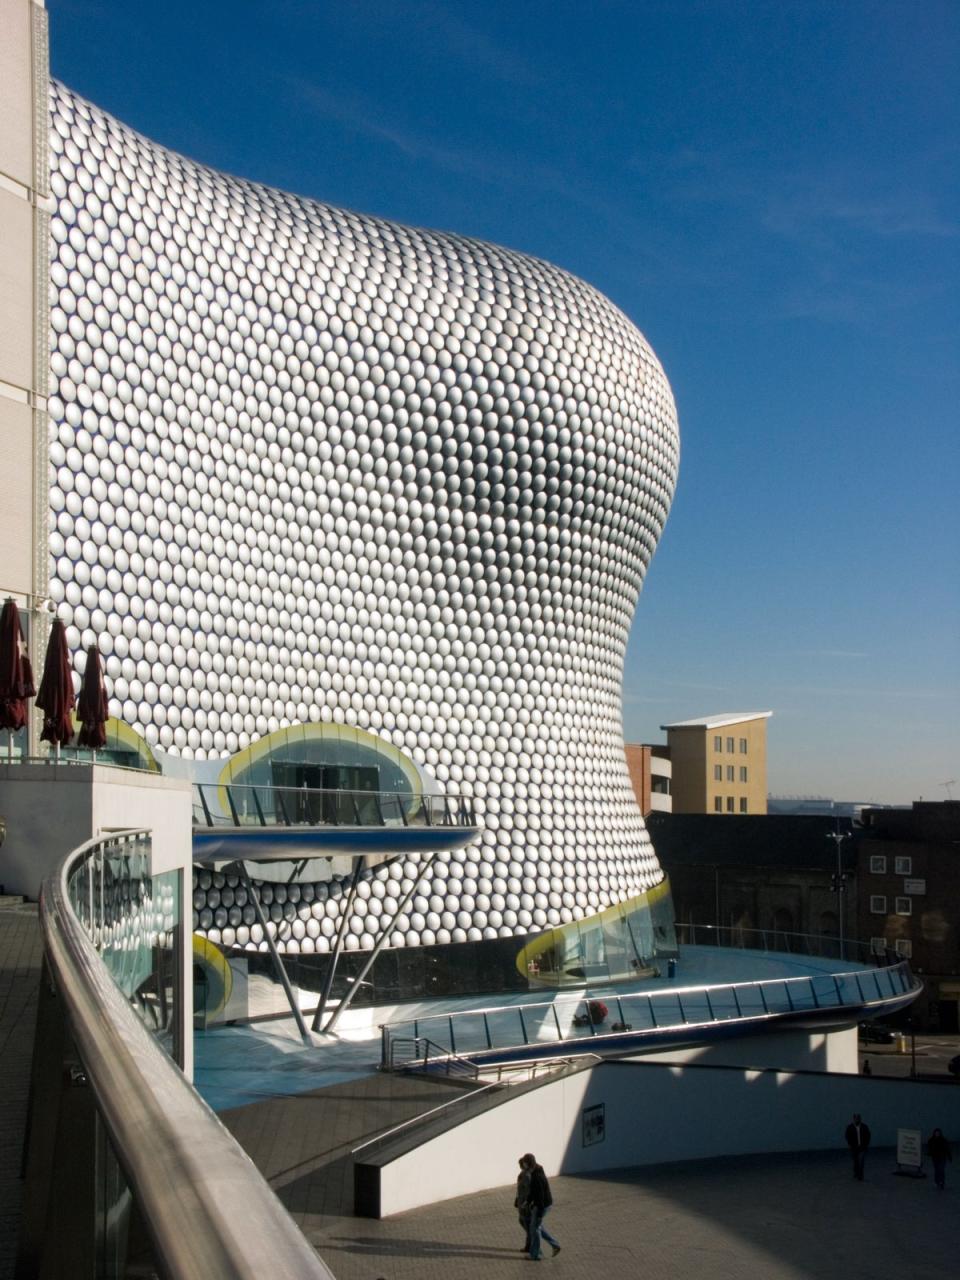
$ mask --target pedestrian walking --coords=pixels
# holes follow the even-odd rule
[[[524,1233],[524,1241],[523,1252],[529,1252],[530,1185],[531,1177],[530,1171],[524,1166],[523,1158],[519,1159],[520,1171],[517,1178],[515,1202],[514,1203],[518,1213],[518,1221]]]
[[[853,1161],[853,1175],[856,1180],[863,1181],[865,1156],[870,1143],[871,1136],[869,1127],[863,1122],[860,1113],[855,1113],[851,1122],[845,1130],[845,1139],[852,1155]]]
[[[952,1154],[950,1144],[943,1134],[941,1128],[935,1128],[927,1143],[927,1152],[934,1166],[935,1185],[942,1191],[945,1187],[945,1167],[947,1162],[952,1160]]]
[[[553,1202],[548,1180],[543,1170],[532,1153],[527,1153],[521,1159],[521,1169],[525,1169],[529,1174],[529,1200],[528,1252],[531,1260],[538,1261],[541,1255],[541,1239],[546,1241],[552,1246],[553,1256],[559,1255],[561,1248],[560,1244],[543,1226],[544,1219]]]

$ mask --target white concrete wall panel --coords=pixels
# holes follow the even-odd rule
[[[0,380],[18,389],[31,389],[33,381],[33,345],[34,279],[33,266],[34,208],[22,197],[0,188]]]
[[[32,539],[33,515],[33,486],[30,482],[33,474],[34,436],[33,411],[26,402],[20,404],[0,393],[0,477],[18,477],[16,483],[6,483],[1,521],[3,533],[3,568],[2,583],[4,591],[31,592],[33,585],[33,550]]]
[[[578,918],[643,891],[662,878],[629,783],[623,752],[621,701],[623,655],[640,588],[675,490],[679,443],[674,403],[662,369],[640,332],[596,290],[551,265],[490,245],[365,217],[228,177],[165,151],[55,83],[51,90],[52,225],[51,298],[51,591],[74,651],[99,638],[115,713],[138,727],[149,743],[191,759],[222,758],[278,727],[314,720],[360,725],[414,756],[449,791],[473,794],[486,827],[481,847],[441,859],[398,931],[399,945],[507,936]],[[367,947],[414,868],[374,876],[382,891],[360,899],[346,945]],[[302,950],[327,950],[333,903],[315,938],[305,928]]]
[[[602,1066],[520,1095],[431,1139],[382,1168],[381,1209],[384,1217],[454,1197],[512,1183],[516,1160],[527,1150],[534,1152],[548,1174],[580,1174],[726,1156],[835,1149],[845,1155],[844,1130],[854,1112],[860,1112],[872,1130],[872,1147],[889,1149],[883,1156],[876,1149],[870,1159],[893,1172],[897,1127],[920,1129],[926,1136],[938,1125],[949,1135],[960,1127],[960,1091],[937,1084],[856,1076],[745,1070],[735,1067],[673,1066],[642,1063]],[[583,1146],[582,1110],[600,1104],[604,1105],[605,1139],[601,1144]]]
[[[34,182],[33,139],[33,89],[31,73],[32,61],[32,5],[24,0],[0,0],[0,149],[0,173],[27,188],[32,187]]]

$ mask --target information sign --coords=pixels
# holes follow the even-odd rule
[[[605,1138],[605,1104],[599,1104],[584,1109],[582,1113],[582,1145],[585,1147],[603,1142]]]
[[[922,1133],[918,1130],[897,1128],[897,1161],[898,1165],[919,1169],[922,1164]]]

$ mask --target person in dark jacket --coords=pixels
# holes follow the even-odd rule
[[[528,1252],[531,1260],[540,1260],[541,1250],[541,1238],[551,1244],[554,1257],[562,1250],[560,1244],[543,1226],[544,1217],[553,1203],[549,1183],[543,1170],[532,1153],[527,1153],[521,1159],[521,1168],[529,1171],[530,1179],[528,1196],[529,1212],[528,1239]]]
[[[943,1134],[941,1128],[935,1128],[927,1143],[927,1153],[933,1162],[936,1187],[942,1190],[945,1188],[945,1168],[946,1162],[952,1159],[950,1144]]]
[[[530,1171],[524,1165],[522,1157],[519,1161],[520,1171],[517,1178],[515,1202],[515,1206],[518,1212],[518,1221],[524,1233],[525,1243],[523,1247],[523,1252],[528,1252],[529,1248],[530,1185],[531,1176]]]
[[[852,1155],[853,1161],[853,1175],[856,1180],[864,1181],[864,1164],[866,1152],[869,1146],[871,1136],[869,1128],[862,1120],[860,1114],[856,1113],[845,1131],[845,1139]]]

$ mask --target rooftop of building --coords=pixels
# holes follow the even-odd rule
[[[645,820],[659,859],[669,873],[671,865],[776,866],[786,868],[835,869],[837,855],[834,834],[851,834],[854,829],[851,818],[828,815],[743,815],[685,814],[653,812]],[[843,844],[843,861],[852,860],[854,842],[845,840]]]
[[[661,730],[688,729],[703,729],[707,730],[726,727],[750,721],[770,718],[773,713],[771,709],[762,711],[736,712],[720,713],[714,716],[700,717],[660,725]]]

